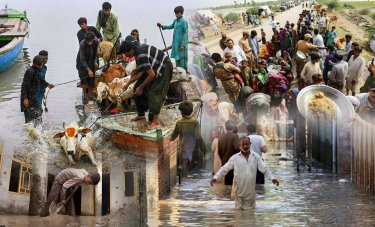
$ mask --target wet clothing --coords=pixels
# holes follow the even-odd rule
[[[95,75],[95,69],[94,64],[97,59],[97,51],[99,43],[95,39],[91,46],[88,46],[85,40],[84,40],[82,41],[81,41],[79,49],[76,60],[76,67],[78,71],[79,77],[81,80],[81,84],[86,85],[87,85],[92,88],[94,87],[94,83],[95,79],[94,77],[89,77],[87,73],[91,70]]]
[[[213,67],[213,72],[216,77],[221,80],[222,84],[222,85],[224,89],[228,95],[231,102],[234,103],[237,98],[241,88],[240,84],[235,80],[234,73],[239,73],[242,71],[241,70],[230,63],[218,63]]]
[[[101,33],[93,26],[88,26],[88,30],[87,32],[83,29],[81,29],[77,32],[77,36],[79,44],[85,39],[86,34],[89,32],[93,32],[95,34],[96,38],[100,40],[101,42],[103,38],[102,37]]]
[[[200,150],[204,149],[204,145],[200,131],[199,121],[194,118],[190,117],[184,117],[178,121],[177,120],[176,125],[171,137],[171,141],[174,141],[178,136],[179,138],[181,151],[182,155],[182,159],[187,159],[191,162],[193,157],[193,153],[197,148]]]
[[[174,58],[176,61],[176,65],[177,67],[181,67],[187,70],[188,50],[188,24],[184,17],[183,17],[179,19],[176,18],[171,25],[166,25],[162,26],[162,30],[169,29],[174,29],[172,47],[171,58]],[[181,44],[185,47],[183,51],[180,50]]]
[[[173,65],[168,56],[158,49],[153,46],[143,45],[136,47],[136,72],[146,72],[150,69],[153,69],[155,73],[155,77],[144,91],[144,94],[139,101],[143,103],[137,103],[137,109],[143,107],[143,110],[148,106],[150,114],[159,114],[163,103],[168,91],[170,82],[172,78],[173,69]],[[143,83],[137,83],[139,87]],[[148,104],[144,103],[147,99]]]
[[[257,169],[264,174],[267,179],[272,180],[273,178],[272,174],[267,166],[263,161],[259,155],[252,151],[250,151],[250,154],[247,160],[242,154],[241,152],[234,154],[224,166],[218,171],[214,177],[214,179],[218,179],[223,176],[227,174],[229,171],[234,170],[234,177],[233,182],[232,193],[234,196],[236,209],[255,209],[256,200],[256,193],[255,189],[256,181]]]
[[[42,113],[41,110],[41,106],[38,102],[38,90],[40,91],[48,86],[48,83],[41,77],[41,73],[39,69],[34,66],[31,66],[26,70],[21,87],[21,97],[20,102],[21,108],[21,112],[24,112],[25,116],[25,124],[34,120],[39,121]],[[24,98],[29,100],[29,107],[24,107],[23,103]]]
[[[54,200],[56,203],[60,201],[65,201],[66,199],[75,188],[85,184],[84,179],[87,175],[89,175],[87,171],[83,169],[68,168],[61,171],[55,178],[51,189],[46,202],[44,206],[41,211],[40,216],[44,217],[49,215],[49,207]],[[75,216],[75,212],[73,198],[70,198],[69,201],[66,201],[66,213],[69,215]]]
[[[218,142],[218,153],[222,163],[222,165],[225,165],[232,156],[239,152],[239,136],[236,134],[232,132],[226,132],[226,133],[220,136]],[[233,181],[233,173],[230,173],[225,176],[225,185],[232,185]]]
[[[41,107],[42,107],[42,100],[43,100],[46,88],[42,87],[38,87],[37,92],[37,98],[38,106]],[[45,79],[47,68],[47,66],[43,65],[42,69],[40,71],[40,75],[42,80],[46,80]]]
[[[115,43],[120,33],[119,28],[118,19],[116,15],[115,15],[111,12],[108,18],[106,19],[105,20],[104,16],[101,9],[98,15],[96,26],[97,31],[99,31],[100,32],[102,28],[103,38],[104,36],[104,41],[109,41],[113,43]]]

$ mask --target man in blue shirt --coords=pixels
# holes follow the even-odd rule
[[[45,80],[47,69],[46,63],[48,62],[48,52],[45,50],[41,50],[39,53],[43,60],[43,65],[40,71],[40,74],[41,80]],[[42,101],[44,97],[46,88],[41,86],[36,90],[37,100],[38,107],[39,106],[42,110]]]
[[[176,17],[176,18],[171,25],[162,25],[159,23],[156,25],[164,30],[167,29],[174,29],[172,48],[171,58],[175,58],[176,64],[177,67],[181,67],[187,70],[188,52],[188,23],[183,17],[184,8],[181,6],[177,6],[174,10]]]

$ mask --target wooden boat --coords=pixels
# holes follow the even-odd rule
[[[27,18],[26,13],[20,13],[19,11],[5,7],[5,8],[0,10],[0,72],[4,71],[11,67],[17,60],[21,56],[24,43],[24,37],[28,34],[29,28],[29,22]]]

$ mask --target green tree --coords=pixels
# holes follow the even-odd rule
[[[329,9],[337,9],[339,5],[338,1],[336,0],[332,0],[334,1],[330,1],[327,5]]]
[[[239,15],[236,13],[230,13],[228,14],[223,18],[228,21],[237,22],[239,19]]]

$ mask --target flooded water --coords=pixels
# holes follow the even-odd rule
[[[176,188],[170,197],[159,202],[156,209],[148,212],[148,223],[140,223],[137,215],[139,211],[135,210],[134,214],[126,212],[102,217],[70,217],[54,215],[49,218],[44,218],[21,216],[0,216],[0,224],[6,223],[10,226],[39,226],[43,225],[54,226],[144,226],[242,226],[371,226],[375,225],[375,198],[369,196],[362,190],[342,179],[318,167],[309,172],[303,167],[298,174],[293,159],[289,159],[292,155],[289,144],[282,143],[270,144],[270,150],[264,157],[274,176],[280,180],[279,188],[268,182],[263,186],[257,186],[257,204],[255,210],[234,210],[234,202],[230,197],[230,186],[216,184],[213,188],[209,184],[211,177],[212,160],[208,160],[205,167],[192,172],[189,177],[183,180],[181,185]]]
[[[223,225],[228,226],[326,226],[334,225],[345,226],[375,226],[375,199],[356,187],[318,168],[309,173],[304,168],[298,175],[294,161],[280,161],[280,156],[288,160],[292,157],[289,145],[277,143],[265,158],[275,176],[279,178],[282,186],[276,187],[269,182],[263,187],[258,188],[257,207],[254,211],[239,211],[234,209],[234,202],[230,197],[230,188],[219,184],[212,188],[209,184],[211,177],[211,159],[207,160],[207,165],[202,168],[197,168],[173,192],[171,196],[159,202],[156,209],[148,211],[146,223],[139,218],[141,211],[135,210],[131,213],[122,211],[103,217],[72,217],[53,215],[48,218],[30,217],[22,215],[0,215],[0,225],[13,226],[181,226]],[[85,0],[81,1],[58,1],[40,0],[32,1],[12,0],[8,7],[27,11],[31,24],[30,37],[26,39],[24,55],[11,69],[0,74],[0,149],[3,159],[0,163],[2,170],[0,174],[0,201],[7,199],[17,202],[22,195],[17,196],[10,194],[8,199],[8,177],[11,167],[10,163],[15,150],[26,149],[28,154],[35,152],[35,146],[30,144],[25,127],[23,113],[20,112],[20,87],[24,73],[32,58],[42,49],[49,51],[47,81],[57,84],[79,78],[74,64],[78,46],[76,35],[78,28],[76,21],[80,16],[87,16],[90,25],[94,24],[96,15],[102,1]],[[157,21],[168,23],[173,20],[173,6],[186,3],[190,8],[198,5],[202,7],[211,3],[195,0],[187,1],[177,1],[148,0],[137,2],[137,5],[113,3],[113,12],[119,16],[120,30],[127,35],[133,27],[139,29],[142,42],[146,37],[147,43],[162,48],[163,46],[158,30],[155,25]],[[80,94],[80,89],[76,88],[76,82],[54,88],[48,96],[48,112],[44,113],[42,133],[45,141],[61,128],[63,122],[79,121],[83,111]],[[100,139],[97,152],[111,162],[116,162],[121,152],[111,147],[105,139]],[[55,145],[50,148],[49,158],[57,168],[66,166],[68,161],[61,153],[59,146]],[[84,122],[87,127],[92,124],[98,115],[93,115]],[[165,32],[166,42],[170,44],[172,32]],[[231,4],[230,0],[215,1],[215,4]],[[95,131],[94,135],[99,135],[100,131]],[[0,5],[4,5],[4,1],[0,1]],[[78,167],[84,165],[78,162]],[[27,207],[28,203],[20,205]],[[155,13],[156,6],[159,11]]]

